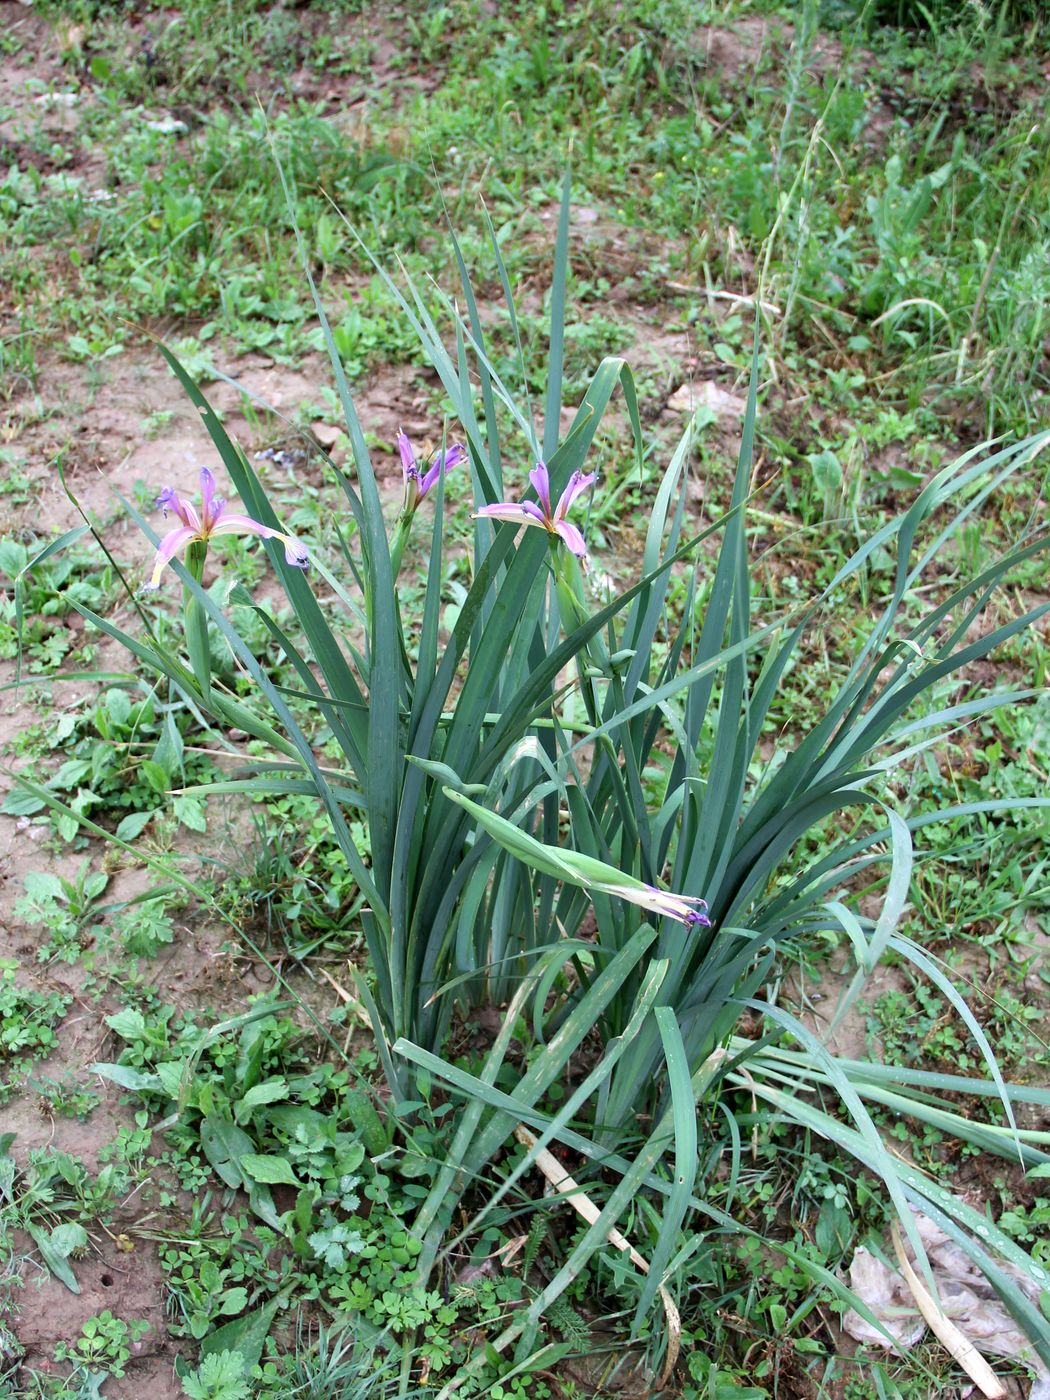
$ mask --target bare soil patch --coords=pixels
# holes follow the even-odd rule
[[[53,1362],[55,1347],[61,1342],[69,1343],[79,1335],[84,1322],[106,1310],[125,1321],[142,1320],[149,1324],[141,1340],[129,1344],[133,1354],[122,1379],[111,1378],[105,1385],[106,1400],[176,1400],[184,1394],[173,1368],[178,1349],[167,1332],[163,1288],[163,1275],[152,1242],[123,1235],[95,1240],[92,1255],[76,1263],[75,1271],[81,1291],[76,1295],[48,1274],[27,1278],[17,1298],[18,1313],[14,1327],[25,1354],[22,1364],[44,1373],[66,1373],[68,1364]]]
[[[61,461],[69,485],[87,516],[103,522],[124,514],[118,495],[131,498],[139,481],[153,494],[167,483],[192,493],[200,466],[208,465],[221,472],[215,449],[200,416],[156,351],[131,350],[104,366],[100,375],[63,363],[50,364],[41,376],[38,393],[17,399],[8,420],[7,442],[25,455],[36,494],[30,512],[18,512],[8,525],[12,530],[29,529],[38,536],[71,528],[81,517],[66,495],[54,466]],[[328,446],[339,436],[307,410],[321,403],[321,387],[330,379],[326,359],[312,356],[293,369],[258,355],[231,356],[223,367],[237,386],[220,380],[205,384],[204,393],[220,415],[227,433],[252,457],[277,443],[293,442],[309,451],[311,430]],[[400,482],[401,468],[395,441],[400,426],[422,442],[440,433],[440,424],[427,410],[430,396],[417,381],[418,370],[404,365],[377,370],[359,385],[355,396],[362,427],[376,441],[374,466],[380,479]],[[270,468],[264,459],[255,465],[264,476]]]

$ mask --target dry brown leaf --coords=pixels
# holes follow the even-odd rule
[[[970,1339],[947,1316],[916,1274],[905,1251],[898,1224],[894,1219],[891,1225],[891,1235],[903,1277],[911,1291],[926,1323],[952,1357],[989,1400],[999,1400],[1006,1395],[1006,1391],[987,1362]]]

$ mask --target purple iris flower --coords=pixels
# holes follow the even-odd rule
[[[674,893],[660,890],[650,885],[624,885],[599,883],[592,888],[635,904],[657,915],[673,918],[689,927],[712,927],[707,901],[696,897],[679,895]]]
[[[596,474],[585,474],[579,470],[573,473],[556,506],[552,509],[548,469],[542,461],[538,461],[536,466],[530,473],[530,480],[536,492],[539,504],[527,501],[514,503],[502,502],[480,507],[475,513],[475,517],[486,517],[510,523],[541,527],[551,535],[559,537],[574,555],[584,560],[588,555],[582,531],[566,519],[567,513],[578,497],[592,487],[596,480]]]
[[[215,494],[215,478],[207,467],[201,469],[201,504],[200,513],[188,498],[180,496],[169,486],[164,488],[155,502],[167,514],[170,509],[182,523],[165,535],[158,548],[150,581],[145,587],[151,590],[157,588],[164,568],[184,547],[194,541],[205,542],[216,536],[235,534],[254,534],[264,539],[277,538],[284,544],[286,562],[292,566],[305,569],[308,563],[307,549],[293,537],[242,514],[228,510],[225,500]]]
[[[435,454],[426,470],[421,472],[412,443],[402,429],[398,434],[397,441],[403,469],[405,485],[405,511],[410,514],[436,483],[442,472],[460,465],[466,460],[466,450],[457,443]]]
[[[696,907],[687,913],[684,921],[687,926],[708,928],[712,926],[712,920],[709,914],[709,907],[706,901],[699,898],[696,902]]]

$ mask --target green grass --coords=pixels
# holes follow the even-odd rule
[[[3,339],[14,373],[51,343],[78,359],[98,359],[159,317],[191,317],[240,346],[294,359],[307,344],[309,311],[289,270],[292,246],[283,197],[263,151],[272,138],[297,189],[296,214],[335,300],[368,270],[326,204],[331,197],[375,251],[396,250],[414,269],[434,270],[434,232],[447,208],[472,259],[479,257],[478,181],[497,225],[521,233],[552,198],[571,148],[578,199],[623,230],[672,238],[664,257],[639,256],[627,279],[640,306],[688,307],[667,283],[760,292],[783,312],[770,326],[786,390],[824,378],[854,429],[886,409],[929,405],[998,431],[1037,421],[1046,386],[1041,364],[1050,231],[1046,130],[1035,109],[1038,75],[1031,38],[950,30],[933,36],[873,30],[842,74],[814,59],[816,6],[806,5],[792,53],[770,38],[755,82],[727,89],[689,36],[703,14],[677,0],[633,0],[608,28],[592,4],[549,11],[504,5],[495,16],[461,3],[409,20],[386,88],[347,137],[327,113],[318,82],[306,97],[279,94],[292,73],[327,74],[336,37],[354,21],[336,6],[300,33],[279,13],[187,4],[148,68],[114,12],[100,6],[66,65],[81,98],[79,130],[58,145],[27,129],[50,173],[12,170],[0,188],[1,264],[22,309]],[[395,317],[373,299],[367,332],[351,330],[351,369],[408,353]],[[732,330],[706,317],[695,327],[699,350],[734,364]],[[570,289],[596,328],[610,285],[600,268]],[[240,85],[262,55],[278,96],[267,118]],[[511,241],[511,278],[542,274],[543,244]],[[186,132],[151,131],[147,111],[186,104]],[[100,189],[87,189],[76,162],[86,144],[105,153]],[[365,41],[334,67],[367,81],[370,47]],[[433,73],[441,84],[422,97],[408,79]],[[839,31],[848,56],[857,35]]]

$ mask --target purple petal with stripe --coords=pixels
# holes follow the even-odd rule
[[[309,561],[308,553],[304,545],[293,537],[279,530],[261,523],[243,514],[226,512],[222,516],[211,532],[212,537],[231,534],[253,534],[264,539],[278,539],[284,544],[286,562],[294,567],[305,568]]]
[[[460,465],[466,458],[465,450],[460,445],[454,445],[443,453],[439,452],[437,456],[422,477],[420,483],[420,496],[424,496],[436,483],[443,470],[447,471]]]
[[[564,520],[555,520],[553,528],[572,553],[578,557],[583,558],[587,557],[587,548],[581,531],[573,524]]]
[[[543,461],[539,460],[534,468],[530,473],[530,480],[536,492],[545,519],[550,519],[552,515],[549,476],[547,468]]]
[[[201,520],[202,531],[209,534],[223,508],[224,502],[215,494],[216,482],[213,474],[208,467],[203,467],[200,473],[201,489],[202,493]]]
[[[542,511],[532,502],[517,503],[503,502],[481,507],[474,513],[475,517],[482,517],[500,520],[509,523],[541,526],[547,529],[547,520]]]
[[[555,513],[555,519],[563,519],[567,514],[574,501],[593,486],[597,478],[595,473],[585,474],[578,470],[573,473],[560,498]]]
[[[194,504],[186,498],[179,496],[172,487],[166,486],[156,498],[156,505],[163,510],[166,515],[170,510],[181,520],[183,524],[198,530],[200,529],[200,520]]]
[[[305,570],[309,564],[309,556],[306,547],[294,537],[283,534],[279,536],[285,547],[285,560],[288,565]]]
[[[157,588],[164,568],[185,545],[198,536],[198,532],[193,526],[181,525],[171,531],[162,538],[155,557],[152,575],[145,588],[152,590]]]
[[[403,471],[406,482],[414,477],[418,477],[418,468],[416,456],[410,440],[402,430],[398,432],[397,442],[400,454]]]

